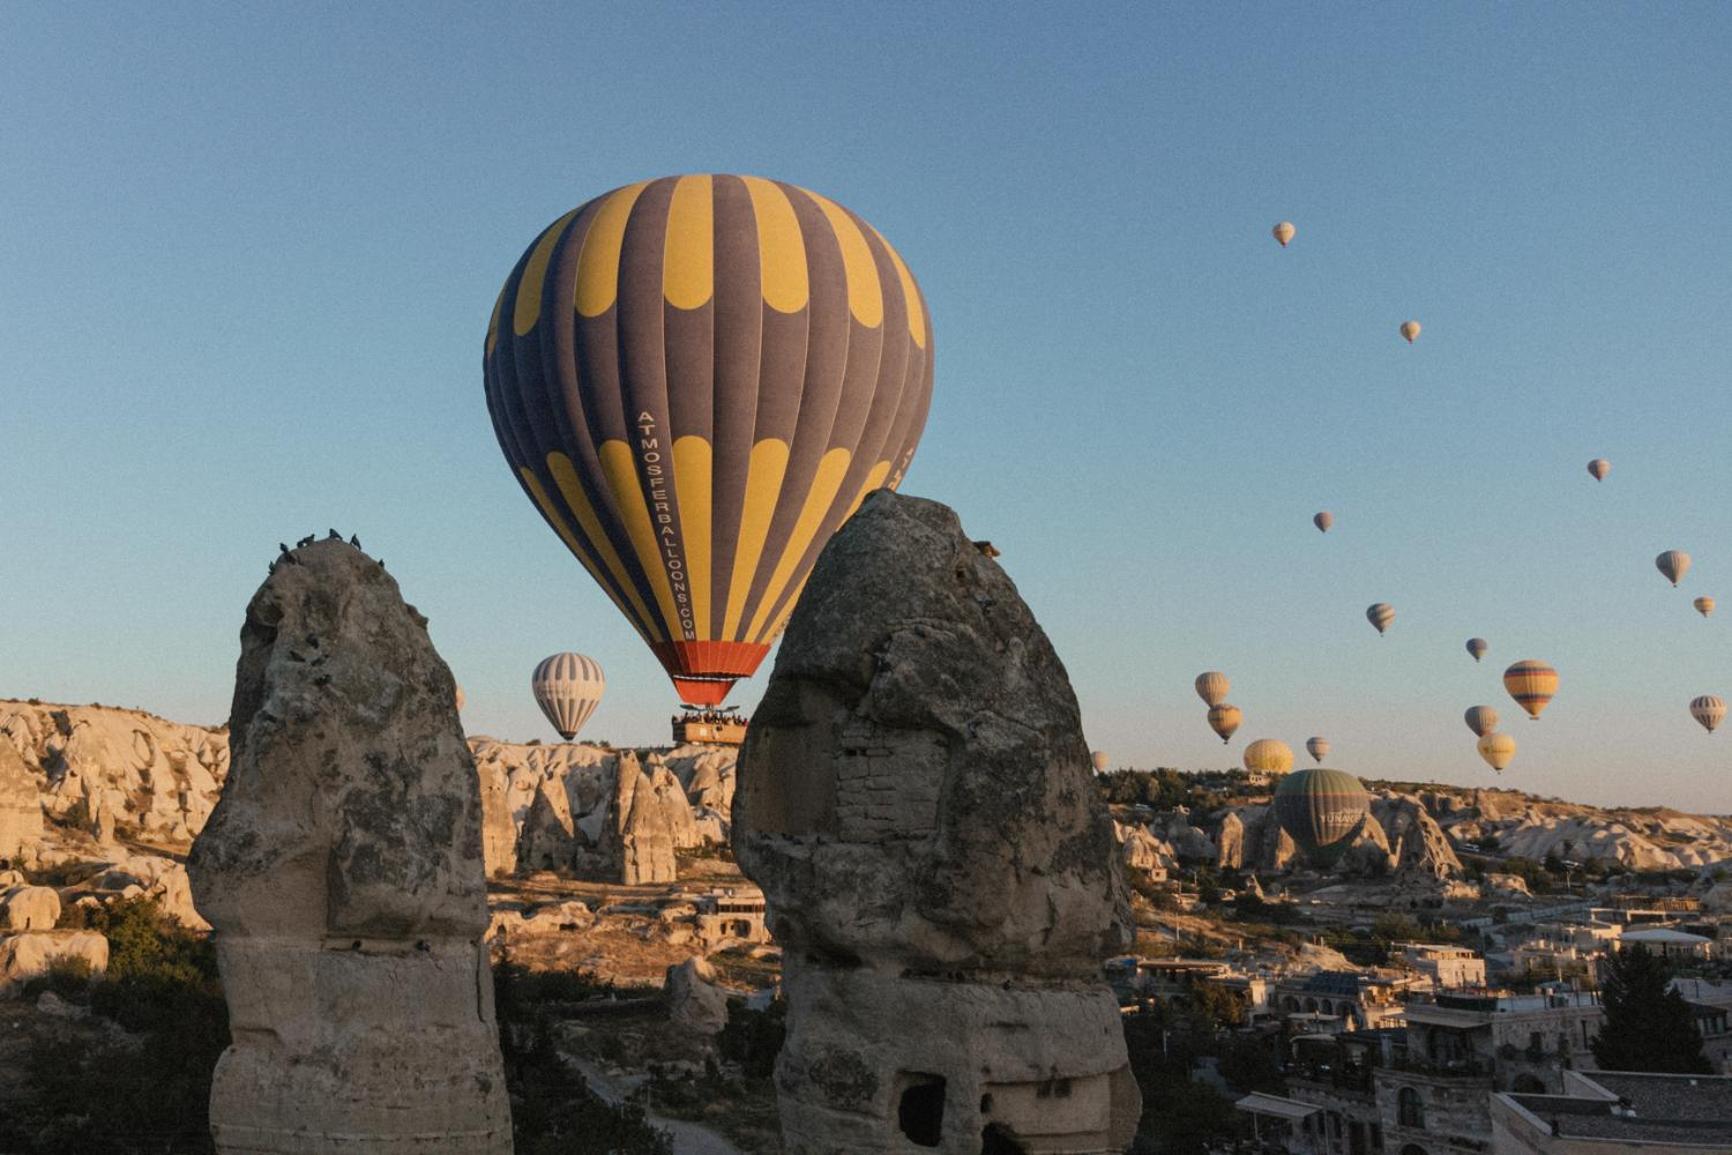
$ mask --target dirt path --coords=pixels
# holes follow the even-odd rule
[[[666,1131],[671,1138],[674,1155],[749,1155],[723,1136],[700,1124],[658,1115],[652,1110],[646,1110],[647,1121],[656,1128]],[[581,1074],[592,1091],[609,1104],[619,1105],[643,1082],[643,1076],[626,1076],[611,1078],[590,1062],[568,1054],[561,1056]]]

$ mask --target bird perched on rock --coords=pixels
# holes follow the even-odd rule
[[[1001,556],[1001,551],[995,547],[991,541],[987,540],[977,540],[972,543],[982,554],[990,558],[996,558]]]
[[[280,554],[286,554],[289,552],[289,548],[286,543],[279,542],[279,550]]]
[[[302,548],[311,545],[315,539],[315,535],[309,534],[297,542],[296,548]]]
[[[342,540],[339,532],[334,528],[330,528],[328,531],[328,536],[327,540]]]
[[[361,544],[358,539],[358,535],[352,535],[349,539],[349,544],[358,549],[362,548]]]

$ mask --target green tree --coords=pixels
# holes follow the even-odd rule
[[[1669,986],[1670,972],[1664,960],[1639,943],[1609,956],[1601,965],[1601,986],[1605,1017],[1600,1032],[1591,1045],[1597,1063],[1602,1070],[1662,1073],[1709,1073],[1711,1069],[1703,1051],[1703,1040],[1687,1001]]]

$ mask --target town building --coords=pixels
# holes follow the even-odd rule
[[[1608,1155],[1635,1151],[1649,1155],[1688,1155],[1732,1151],[1732,1076],[1702,1076],[1617,1072],[1585,1073],[1568,1071],[1559,1094],[1498,1093],[1491,1100],[1491,1151],[1543,1155]]]
[[[1417,943],[1401,943],[1395,945],[1401,965],[1428,978],[1432,987],[1438,989],[1479,988],[1484,987],[1486,980],[1485,960],[1470,948],[1452,945]]]
[[[1402,995],[1412,984],[1406,980],[1352,971],[1319,971],[1281,978],[1275,983],[1274,1008],[1284,1020],[1299,1014],[1329,1016],[1341,1020],[1345,1030],[1365,1030],[1400,1024],[1403,1011]]]
[[[1619,950],[1638,944],[1645,946],[1649,951],[1673,962],[1707,961],[1713,957],[1715,940],[1668,927],[1648,927],[1643,929],[1627,930],[1612,944]]]

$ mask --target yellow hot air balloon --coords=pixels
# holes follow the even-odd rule
[[[1499,716],[1495,708],[1484,705],[1469,707],[1464,716],[1467,725],[1477,736],[1482,737],[1496,729],[1499,721]]]
[[[1207,671],[1197,676],[1194,683],[1196,692],[1207,705],[1212,707],[1224,701],[1230,689],[1230,682],[1225,674],[1217,671]]]
[[[1295,226],[1289,221],[1282,221],[1275,225],[1272,231],[1274,237],[1283,248],[1288,246],[1296,233]]]
[[[1403,323],[1400,328],[1401,335],[1408,343],[1412,344],[1420,334],[1422,326],[1415,320],[1410,320]]]
[[[1513,758],[1516,752],[1516,743],[1512,737],[1503,733],[1493,732],[1485,735],[1479,739],[1477,746],[1480,756],[1496,771],[1501,773]]]
[[[1395,609],[1390,605],[1382,602],[1371,605],[1366,612],[1366,617],[1377,630],[1381,636],[1395,620]]]
[[[1714,695],[1705,695],[1695,698],[1690,705],[1691,716],[1711,733],[1715,730],[1726,717],[1727,707],[1723,699]]]
[[[1232,736],[1242,723],[1242,713],[1237,707],[1227,703],[1220,703],[1210,707],[1207,717],[1210,726],[1222,740],[1224,744],[1229,742]]]
[[[1091,755],[1091,764],[1096,773],[1104,773],[1112,763],[1108,752],[1096,750]]]
[[[1294,762],[1293,752],[1286,743],[1272,739],[1260,739],[1248,745],[1243,756],[1243,764],[1247,771],[1274,774],[1284,774],[1291,770]]]
[[[1716,603],[1714,598],[1707,596],[1701,596],[1694,599],[1693,606],[1705,619],[1713,613]]]
[[[1483,638],[1473,637],[1466,642],[1466,649],[1476,662],[1480,661],[1489,648],[1488,644]]]
[[[1536,660],[1522,660],[1511,665],[1504,673],[1503,679],[1506,690],[1527,712],[1535,721],[1554,697],[1560,683],[1556,670],[1547,663]]]
[[[1331,745],[1325,737],[1315,736],[1308,739],[1306,743],[1306,748],[1315,761],[1320,764],[1330,751]]]
[[[1321,532],[1327,533],[1333,525],[1334,519],[1333,515],[1328,511],[1320,511],[1314,515],[1313,522],[1317,529]]]
[[[736,680],[753,674],[791,614],[821,549],[871,491],[899,486],[918,442],[931,400],[934,342],[926,304],[904,260],[871,225],[833,200],[790,184],[751,176],[688,174],[635,183],[597,197],[552,223],[526,250],[501,291],[484,343],[486,399],[498,441],[516,479],[547,523],[657,656],[684,703],[721,705]]]
[[[1611,463],[1605,458],[1596,458],[1589,462],[1587,468],[1591,476],[1597,481],[1602,481],[1609,473],[1611,469]]]
[[[1689,554],[1679,550],[1667,550],[1658,555],[1655,560],[1655,565],[1675,588],[1681,581],[1691,567],[1691,558]]]

